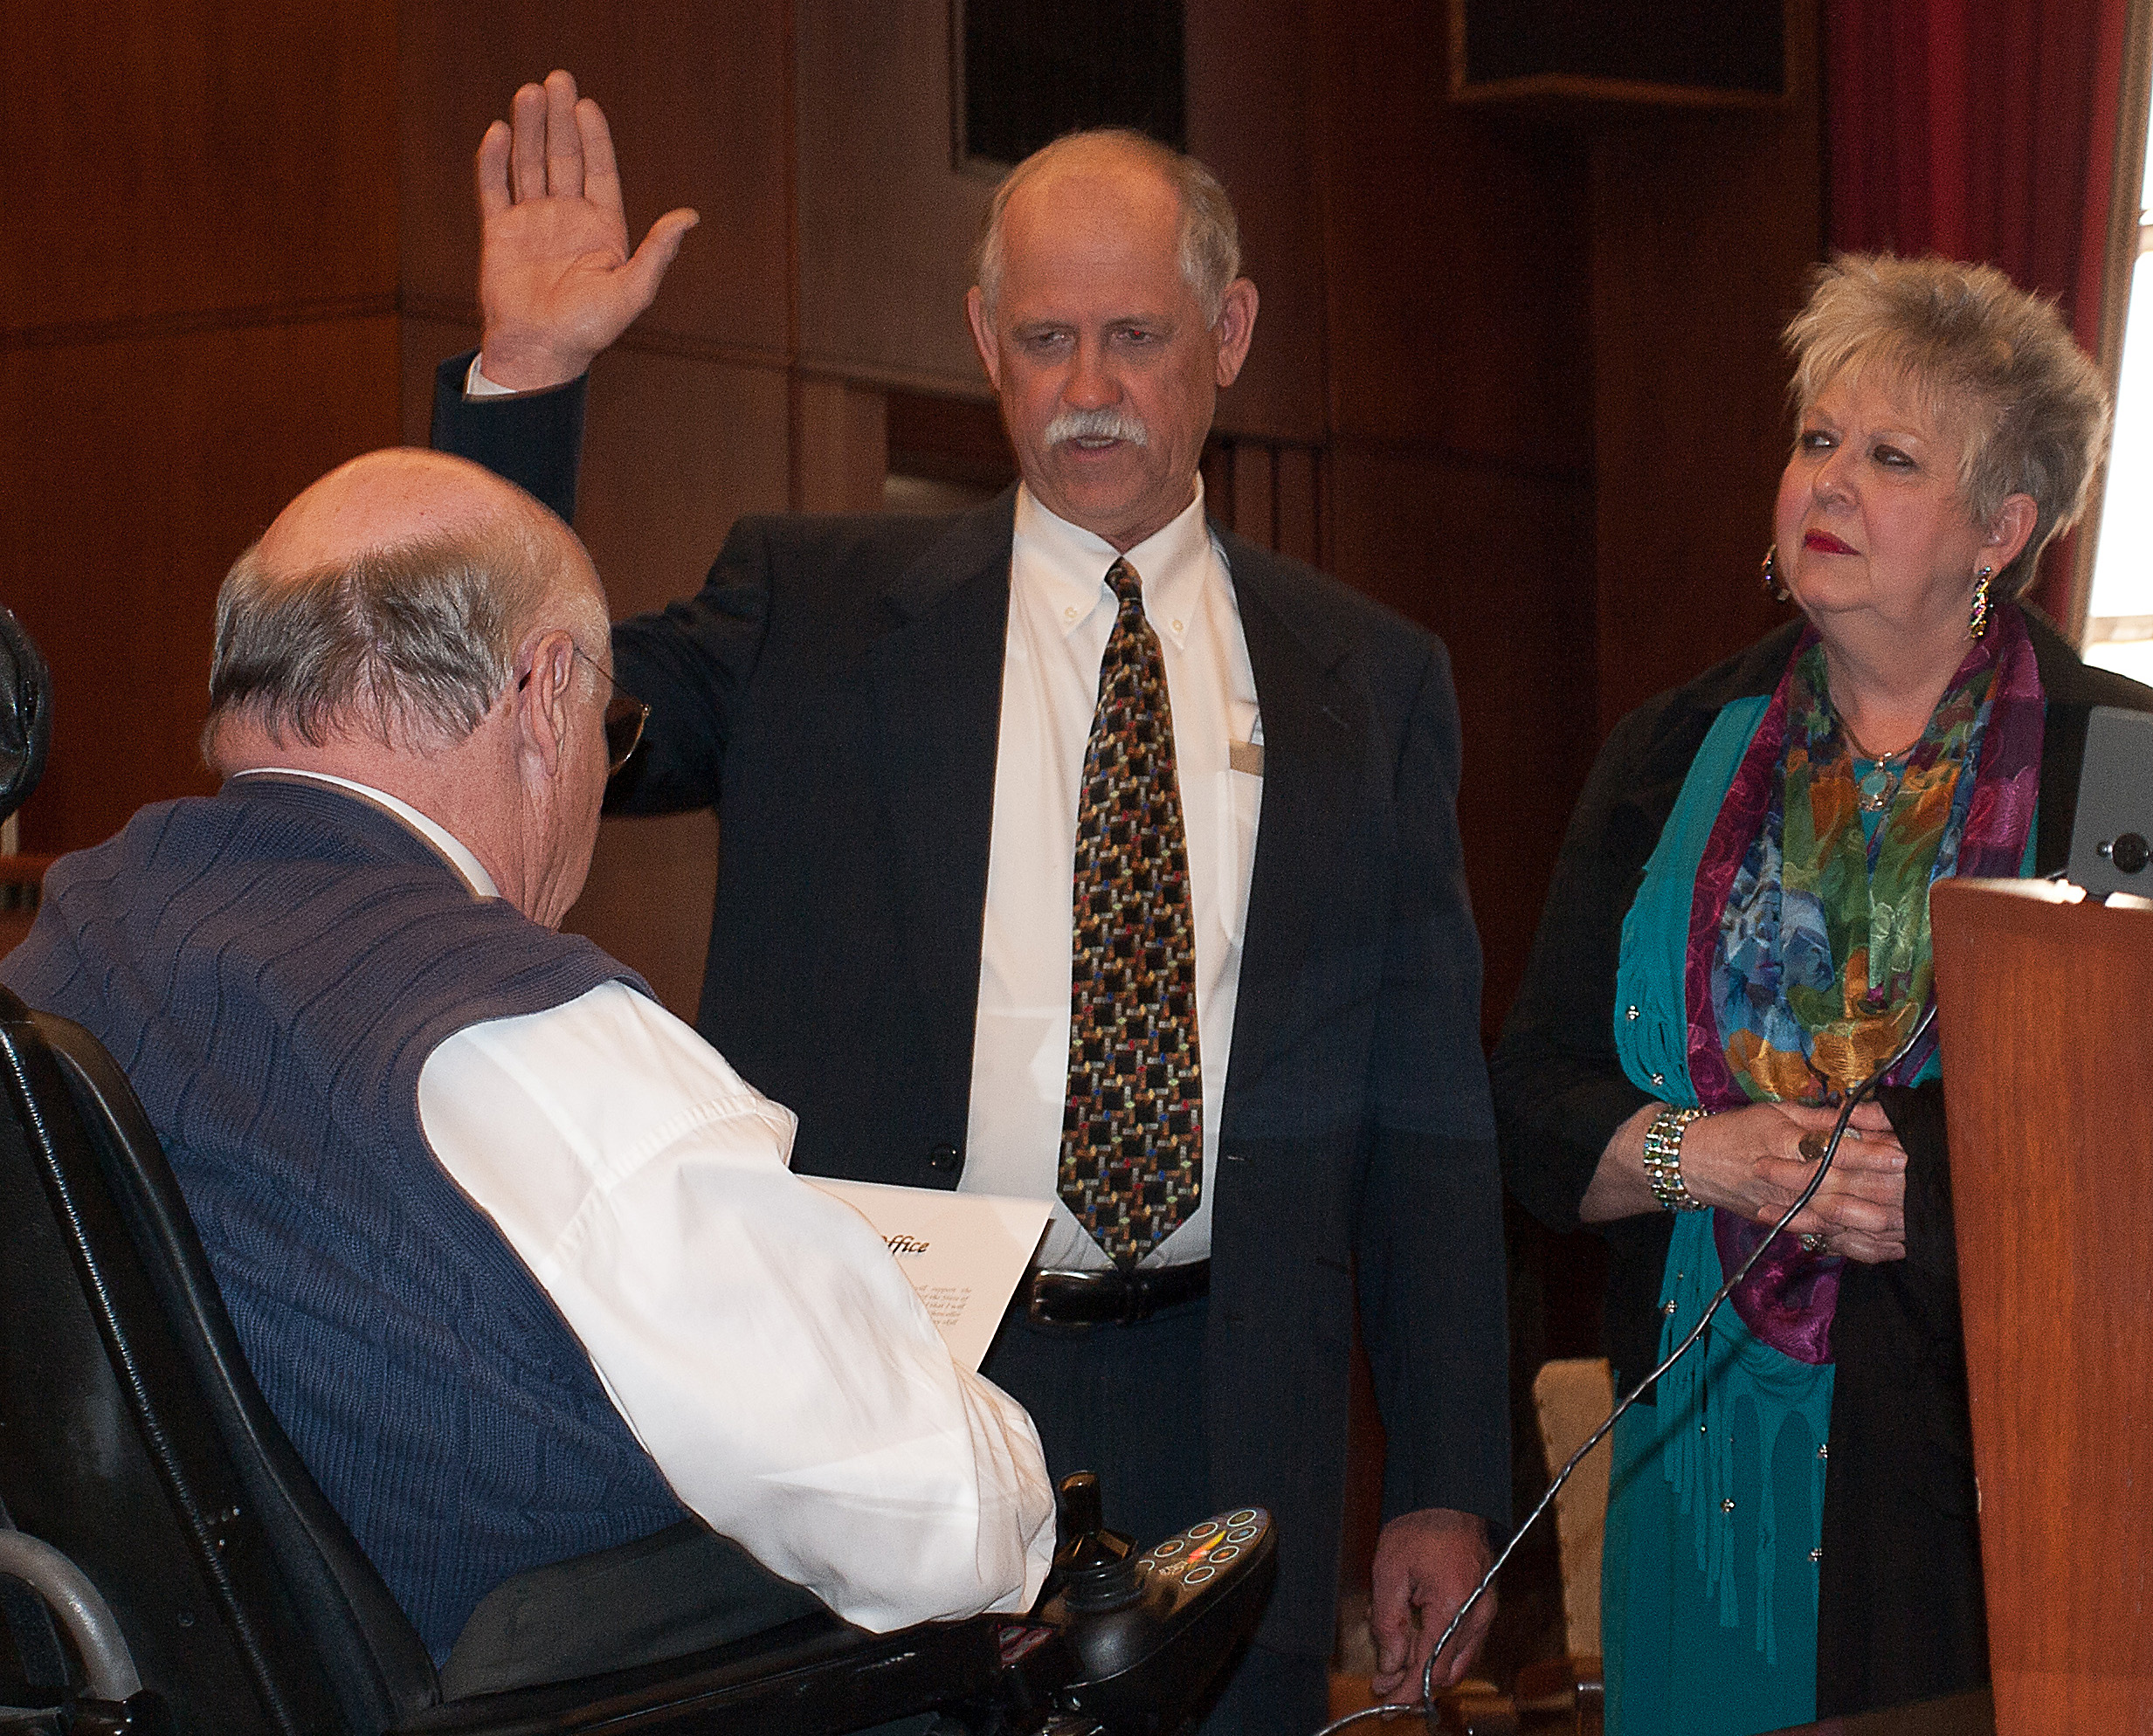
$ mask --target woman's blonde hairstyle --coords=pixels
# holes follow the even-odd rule
[[[2032,581],[2041,549],[2081,515],[2092,472],[2105,451],[2110,420],[2109,396],[2094,365],[2076,342],[2051,301],[2029,294],[1997,268],[1929,256],[1912,259],[1881,254],[1838,256],[1815,271],[1810,300],[1782,334],[1796,366],[1789,391],[1798,416],[1839,376],[1880,369],[1904,382],[1932,420],[1963,437],[1958,491],[1977,524],[1988,525],[2009,495],[2025,493],[2037,506],[2036,525],[2023,550],[1992,582],[1999,595],[2016,598]]]

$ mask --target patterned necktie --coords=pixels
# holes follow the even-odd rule
[[[1194,923],[1169,699],[1159,639],[1144,617],[1139,575],[1118,559],[1106,575],[1120,605],[1101,665],[1098,701],[1086,754],[1074,853],[1072,1033],[1058,1191],[1076,1216],[1120,1267],[1131,1267],[1196,1209],[1202,1181],[1201,1085],[1195,989]]]

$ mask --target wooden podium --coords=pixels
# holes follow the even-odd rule
[[[2153,909],[2101,906],[2043,881],[1946,881],[1932,895],[1932,930],[1977,1466],[1997,1726],[1999,1736],[2153,1731]]]

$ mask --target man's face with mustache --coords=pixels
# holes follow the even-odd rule
[[[1178,193],[1149,165],[1105,152],[1049,169],[1016,189],[1004,214],[1002,268],[997,306],[989,313],[975,289],[970,305],[976,341],[997,392],[1026,485],[1043,506],[1125,550],[1154,534],[1189,506],[1218,385],[1231,383],[1245,352],[1254,295],[1246,285],[1246,317],[1232,342],[1243,303],[1234,293],[1218,327],[1210,327],[1180,268],[1181,206]]]

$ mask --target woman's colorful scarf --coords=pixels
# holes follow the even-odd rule
[[[2043,695],[2031,641],[2017,609],[2003,608],[1963,662],[1908,757],[1881,823],[1864,837],[1852,747],[1830,700],[1824,653],[1812,628],[1801,637],[1730,786],[1702,857],[1692,906],[1685,978],[1690,1070],[1700,1105],[1713,1111],[1768,1099],[1832,1105],[1893,1054],[1932,995],[1928,890],[1937,878],[2016,876],[2033,823],[2043,734]],[[1807,1254],[1792,1235],[1779,1237],[1730,1299],[1753,1334],[1787,1354],[1811,1364],[1826,1361],[1841,1261]],[[1723,1269],[1736,1271],[1766,1231],[1738,1214],[1717,1211],[1714,1229]],[[1915,1079],[1935,1050],[1933,1029],[1888,1077],[1894,1085]]]

